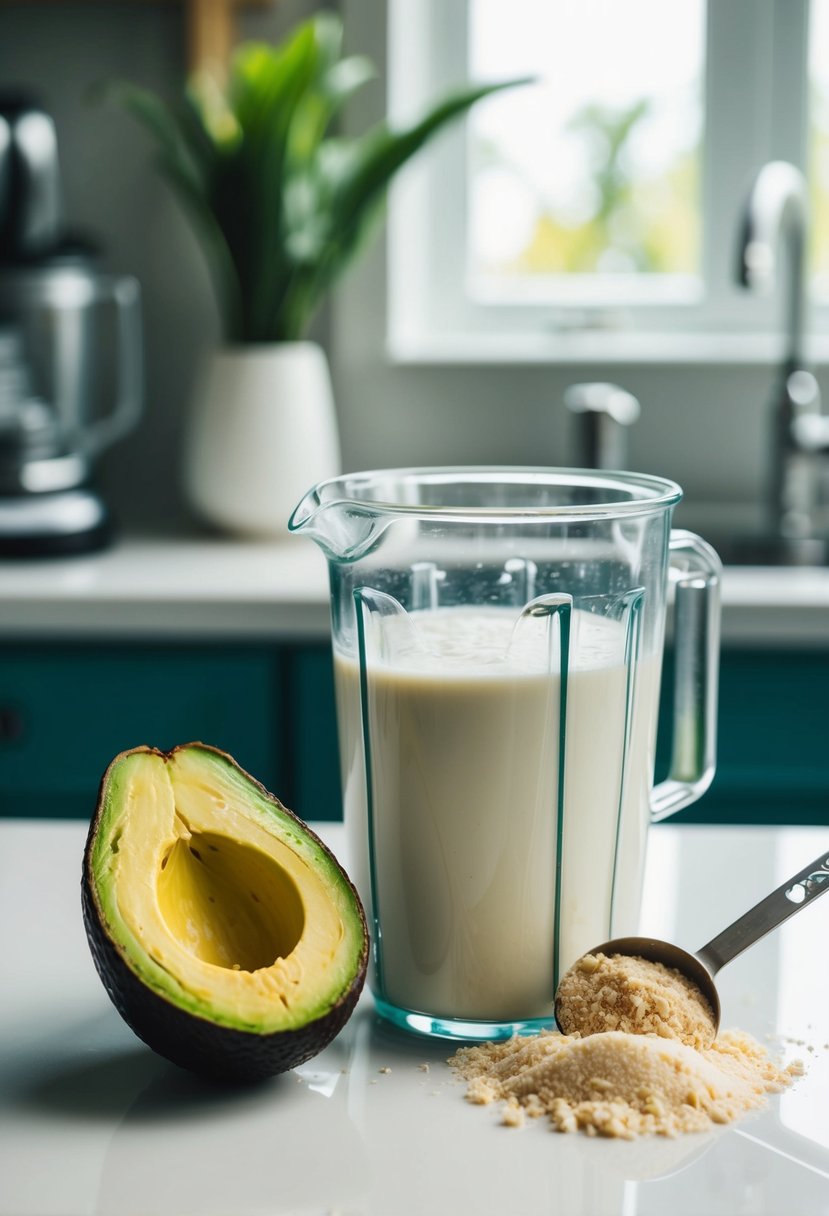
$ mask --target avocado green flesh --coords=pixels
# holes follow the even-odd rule
[[[301,1027],[327,1014],[352,988],[365,960],[365,927],[359,905],[344,873],[321,843],[226,756],[194,745],[169,754],[140,750],[120,756],[107,771],[87,874],[103,931],[126,965],[144,985],[186,1012],[224,1026],[265,1035]]]

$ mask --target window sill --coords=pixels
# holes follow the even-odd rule
[[[571,365],[576,364],[625,365],[713,364],[717,365],[773,366],[782,359],[783,345],[780,334],[732,334],[626,333],[599,331],[577,333],[541,334],[506,334],[390,335],[385,346],[389,363],[400,366],[435,365]],[[809,362],[817,366],[829,365],[829,338],[819,337],[806,342]]]

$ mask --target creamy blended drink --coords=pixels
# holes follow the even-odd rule
[[[559,626],[548,618],[520,621],[514,608],[458,607],[377,617],[367,648],[366,688],[371,772],[371,825],[367,813],[359,664],[354,657],[334,652],[346,817],[356,880],[367,906],[372,906],[380,929],[377,995],[396,1006],[440,1017],[501,1022],[550,1017],[557,977],[586,950],[614,933],[635,931],[641,890],[658,699],[659,660],[636,659],[626,620],[573,610],[563,689]]]

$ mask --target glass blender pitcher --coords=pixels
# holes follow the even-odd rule
[[[553,1000],[559,976],[592,944],[637,929],[648,824],[680,810],[703,794],[715,771],[720,559],[701,538],[669,527],[682,491],[671,481],[636,474],[529,468],[437,468],[369,472],[328,480],[307,493],[288,525],[318,542],[329,562],[334,663],[344,808],[352,870],[367,911],[374,945],[371,985],[379,1013],[403,1028],[458,1039],[498,1038],[554,1025]],[[668,583],[676,584],[674,742],[670,778],[653,787],[654,754]]]

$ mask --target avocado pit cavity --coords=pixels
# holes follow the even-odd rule
[[[184,949],[200,961],[219,967],[253,973],[291,955],[302,935],[305,919],[304,907],[295,882],[273,859],[257,850],[228,838],[206,832],[179,837],[163,858],[157,882],[157,895],[160,911],[170,931]]]

